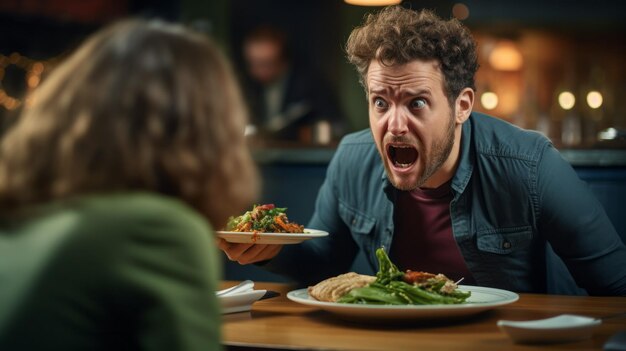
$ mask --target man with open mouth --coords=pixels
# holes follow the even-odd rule
[[[475,44],[468,30],[457,20],[443,20],[427,10],[420,12],[394,5],[367,17],[364,24],[353,31],[347,43],[347,55],[358,71],[367,96],[370,129],[345,136],[329,166],[326,179],[319,192],[314,215],[307,227],[328,231],[330,236],[290,247],[230,244],[223,241],[219,244],[231,259],[243,264],[264,261],[267,269],[290,276],[306,285],[349,271],[359,252],[365,257],[370,273],[377,271],[375,249],[383,246],[399,268],[442,273],[454,280],[464,278],[464,283],[500,288],[518,292],[580,293],[580,287],[590,294],[626,295],[626,249],[601,205],[547,138],[537,133],[524,130],[501,120],[472,111],[475,95],[474,76],[478,68]],[[559,256],[568,270],[559,271]],[[563,278],[563,284],[551,281],[551,277]]]

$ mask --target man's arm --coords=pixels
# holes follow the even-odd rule
[[[554,250],[564,262],[579,286],[584,287],[591,295],[626,295],[626,248],[611,223],[602,206],[589,189],[586,183],[580,180],[573,169],[552,146],[548,144],[538,165],[537,199],[539,206],[539,229],[551,244]]]

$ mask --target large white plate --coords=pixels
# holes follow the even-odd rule
[[[320,308],[348,319],[363,320],[396,320],[419,319],[437,319],[464,316],[474,314],[515,302],[519,299],[518,294],[505,290],[483,287],[460,285],[459,289],[463,291],[470,291],[471,295],[464,304],[452,305],[368,305],[335,303],[318,301],[308,295],[307,289],[301,289],[292,291],[287,294],[288,298],[295,302]]]
[[[309,239],[327,236],[327,232],[319,230],[305,228],[303,233],[257,233],[256,235],[252,232],[241,232],[219,231],[216,232],[217,236],[224,239],[229,242],[234,243],[245,243],[268,244],[296,244]]]

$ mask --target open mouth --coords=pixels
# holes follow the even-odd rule
[[[412,146],[408,145],[388,145],[387,149],[387,153],[389,158],[395,167],[400,168],[407,168],[413,165],[416,161],[418,157],[418,152],[416,148]]]

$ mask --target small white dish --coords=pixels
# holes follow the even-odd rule
[[[224,296],[241,292],[247,292],[253,290],[254,284],[254,282],[250,280],[244,280],[238,284],[222,290],[220,290],[216,292],[216,296],[221,297],[219,296]]]
[[[510,337],[515,343],[554,343],[576,341],[588,339],[592,336],[594,329],[602,323],[601,319],[587,317],[575,315],[564,314],[554,317],[540,320],[522,321],[499,320],[497,323],[498,327]]]
[[[239,312],[243,312],[251,310],[252,304],[261,298],[266,294],[266,290],[251,290],[249,291],[241,292],[237,293],[218,296],[218,299],[220,302],[223,314],[226,314]]]
[[[266,290],[254,290],[254,282],[250,280],[245,280],[234,286],[222,290],[216,291],[216,295],[220,303],[223,314],[242,312],[251,310],[252,304],[263,297],[266,293]]]

